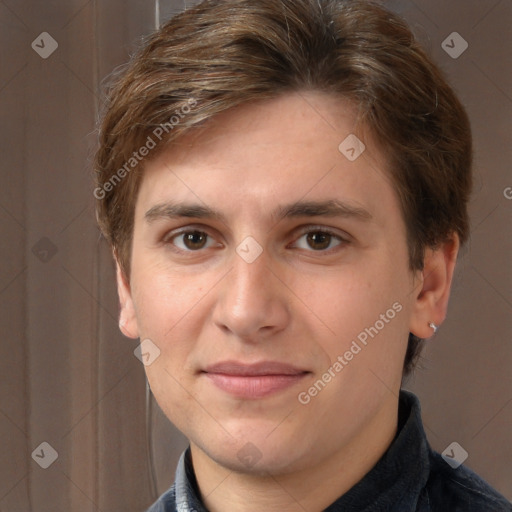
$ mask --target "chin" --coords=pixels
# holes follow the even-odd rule
[[[202,440],[197,444],[206,455],[220,465],[234,472],[263,476],[284,474],[293,471],[298,471],[309,464],[308,448],[301,442],[291,440],[296,436],[290,436],[283,432],[280,436],[273,434],[269,437],[271,429],[265,428],[259,433],[248,434],[246,429],[245,434],[238,436],[224,436],[220,439]]]
[[[255,448],[255,445],[248,443],[240,449],[234,452],[228,453],[214,453],[212,458],[219,464],[232,471],[239,473],[255,475],[262,477],[272,475],[276,476],[300,469],[296,463],[295,456],[291,459],[293,451],[289,450],[285,453],[264,453]]]

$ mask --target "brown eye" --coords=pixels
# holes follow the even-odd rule
[[[195,250],[202,249],[206,245],[207,241],[207,236],[204,232],[196,231],[192,231],[194,232],[183,233],[183,243],[187,249],[191,250]]]
[[[184,231],[168,238],[167,242],[178,248],[179,250],[187,252],[196,251],[207,248],[213,247],[215,244],[215,240],[206,233],[198,230],[192,230],[188,231]]]
[[[306,232],[295,241],[293,245],[296,248],[304,250],[321,252],[322,251],[326,252],[346,242],[347,241],[340,236],[323,230],[311,230]]]
[[[317,232],[307,233],[306,237],[307,243],[311,249],[318,250],[324,250],[328,248],[331,243],[332,239],[332,235],[328,233]]]

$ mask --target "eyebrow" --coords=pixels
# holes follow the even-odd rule
[[[368,221],[372,219],[371,213],[366,209],[338,200],[332,199],[323,201],[301,201],[279,208],[275,215],[279,219],[290,217],[312,217],[316,216],[337,217],[353,218]]]
[[[298,201],[291,204],[278,207],[272,215],[272,218],[279,221],[285,218],[308,217],[317,217],[321,216],[330,217],[334,217],[353,218],[357,220],[369,221],[373,218],[370,212],[363,208],[335,199],[320,201]],[[226,219],[223,214],[207,206],[197,204],[185,203],[176,203],[166,202],[151,207],[145,214],[145,218],[148,223],[159,219],[172,218],[187,218],[214,219],[226,223]]]
[[[182,203],[176,203],[166,202],[151,207],[145,214],[145,219],[149,222],[159,219],[166,218],[178,218],[182,217],[193,218],[211,218],[223,221],[225,221],[224,215],[206,206],[196,204]]]

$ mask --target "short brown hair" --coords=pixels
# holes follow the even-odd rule
[[[467,206],[471,188],[471,132],[466,112],[440,71],[422,49],[403,20],[375,3],[361,0],[207,0],[174,17],[149,38],[110,90],[100,133],[100,142],[95,161],[97,216],[101,231],[113,247],[125,276],[129,278],[135,204],[143,168],[137,149],[149,145],[150,140],[157,145],[146,158],[153,157],[171,141],[222,112],[249,101],[269,99],[288,92],[311,90],[326,92],[349,100],[358,107],[362,121],[385,152],[406,225],[411,269],[422,269],[425,248],[434,247],[456,232],[463,244],[469,232]],[[412,369],[421,350],[422,341],[411,333],[404,368],[404,375]]]

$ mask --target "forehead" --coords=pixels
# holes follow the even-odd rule
[[[356,108],[345,100],[322,93],[305,92],[283,95],[275,99],[242,105],[214,117],[204,127],[186,134],[146,164],[136,209],[148,208],[171,198],[180,201],[191,201],[230,208],[236,205],[239,215],[243,211],[266,212],[270,205],[302,199],[317,200],[332,196],[372,210],[378,204],[370,198],[379,194],[381,204],[394,200],[393,188],[384,169],[385,162],[364,126],[358,123]],[[364,147],[358,144],[358,140],[364,143]]]
[[[185,161],[206,160],[214,161],[220,155],[225,161],[231,156],[233,161],[242,156],[241,164],[252,156],[265,160],[265,148],[282,147],[282,158],[293,155],[286,152],[287,148],[304,148],[314,157],[326,149],[336,150],[331,153],[338,156],[337,150],[340,142],[350,133],[358,134],[360,138],[366,138],[363,126],[359,126],[356,107],[345,99],[319,92],[295,92],[281,95],[273,99],[247,103],[228,110],[211,118],[200,128],[192,131],[182,137],[167,148],[167,157],[172,153],[172,159],[175,164]],[[303,150],[299,156],[308,157]]]

